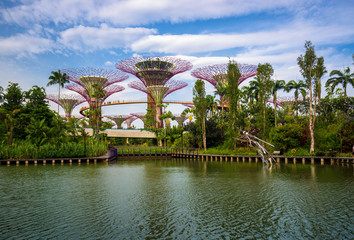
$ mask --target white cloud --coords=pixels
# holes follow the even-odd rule
[[[88,0],[63,0],[59,1],[45,0],[40,0],[36,1],[26,1],[21,4],[11,8],[0,10],[2,17],[5,21],[23,25],[40,22],[45,24],[53,22],[56,24],[75,24],[87,22],[95,22],[93,23],[105,22],[112,23],[116,25],[139,25],[164,21],[177,22],[183,22],[201,19],[212,19],[231,16],[236,16],[263,11],[287,8],[296,8],[310,2],[302,0],[274,0],[270,1],[258,0],[249,1],[237,0],[203,0],[202,2],[186,0],[134,0],[124,1],[104,0],[100,1]]]
[[[246,33],[206,34],[192,34],[172,35],[168,34],[164,35],[151,35],[132,43],[131,47],[133,51],[140,52],[154,52],[180,54],[188,54],[206,52],[210,52],[240,47],[256,47],[265,46],[269,49],[262,50],[268,52],[273,51],[280,52],[303,44],[306,39],[311,39],[313,42],[322,44],[335,43],[351,43],[354,36],[354,29],[346,26],[326,25],[328,26],[314,26],[309,23],[296,23],[292,25],[287,25],[275,30]]]
[[[56,44],[52,40],[29,34],[17,34],[6,38],[0,38],[0,55],[16,55],[20,57],[33,54],[38,54],[50,51],[54,48]]]
[[[150,34],[154,34],[158,31],[156,29],[140,28],[116,28],[110,27],[105,24],[101,24],[101,26],[97,28],[95,27],[86,27],[81,25],[73,28],[68,29],[60,33],[60,37],[59,42],[69,49],[84,51],[88,52],[93,51],[98,49],[121,48],[127,47],[129,43],[135,41],[140,38]]]
[[[104,65],[109,66],[113,66],[114,64],[114,63],[110,61],[106,61]]]

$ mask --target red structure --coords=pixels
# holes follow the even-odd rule
[[[162,109],[158,105],[162,103],[164,98],[171,93],[187,86],[186,83],[175,81],[170,81],[171,78],[177,74],[190,70],[193,66],[190,62],[174,57],[155,57],[145,58],[138,56],[140,57],[134,57],[120,62],[115,65],[118,70],[132,74],[137,77],[140,81],[133,82],[128,86],[146,93],[148,102],[153,102],[153,104],[148,104],[148,109],[156,109],[155,120],[158,128],[162,128],[162,123],[159,117],[161,114]]]
[[[46,98],[47,99],[56,103],[61,106],[64,110],[65,112],[65,116],[68,122],[74,108],[85,101],[86,100],[82,97],[77,95],[69,95],[65,94],[67,95],[61,95],[61,96],[59,99],[58,95],[47,95]]]

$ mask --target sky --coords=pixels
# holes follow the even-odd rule
[[[354,0],[204,0],[200,1],[180,0],[62,0],[58,1],[48,0],[1,0],[0,5],[0,84],[5,89],[10,81],[19,83],[23,90],[28,90],[34,85],[45,87],[47,94],[57,94],[57,86],[46,87],[51,72],[66,68],[89,67],[103,67],[115,70],[115,63],[137,55],[146,56],[175,56],[191,62],[194,68],[227,62],[231,59],[237,62],[250,64],[269,63],[274,67],[274,80],[302,80],[296,58],[305,53],[304,46],[306,40],[313,42],[317,57],[323,56],[328,73],[322,78],[323,86],[330,72],[335,69],[341,70],[345,67],[354,68],[352,57],[354,50]],[[170,94],[166,99],[192,101],[192,91],[195,80],[189,71],[175,76],[174,80],[182,80],[188,83],[188,87]],[[125,100],[145,100],[147,95],[126,86],[137,78],[131,74],[128,79],[120,84],[126,88],[123,92],[112,95],[106,101]],[[105,115],[127,114],[145,111],[147,105],[141,104],[104,107],[103,111]],[[172,104],[166,109],[178,114],[186,107]],[[206,82],[207,94],[215,94],[212,85]],[[350,96],[354,95],[353,87],[349,87],[348,92]],[[78,110],[83,104],[74,110],[74,115],[78,115]],[[57,105],[51,104],[52,110],[57,110]],[[249,84],[247,80],[241,86]],[[136,122],[137,128],[142,123]],[[62,92],[71,93],[67,89]],[[65,114],[61,109],[60,114]]]

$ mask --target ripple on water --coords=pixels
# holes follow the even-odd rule
[[[153,161],[130,162],[109,166],[102,165],[60,166],[24,166],[5,168],[0,168],[0,233],[2,238],[9,239],[143,239],[233,239],[237,238],[250,239],[348,239],[353,238],[354,223],[353,174],[351,168],[333,168],[305,165],[277,165],[270,170],[254,163],[221,163],[178,161],[165,162]]]

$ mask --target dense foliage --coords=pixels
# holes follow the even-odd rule
[[[40,158],[80,157],[104,155],[107,151],[107,144],[103,141],[91,138],[86,136],[79,120],[72,118],[68,121],[62,118],[56,113],[49,109],[48,103],[45,99],[46,96],[45,89],[34,85],[29,91],[22,91],[18,83],[10,83],[6,89],[1,88],[0,123],[0,159]]]

